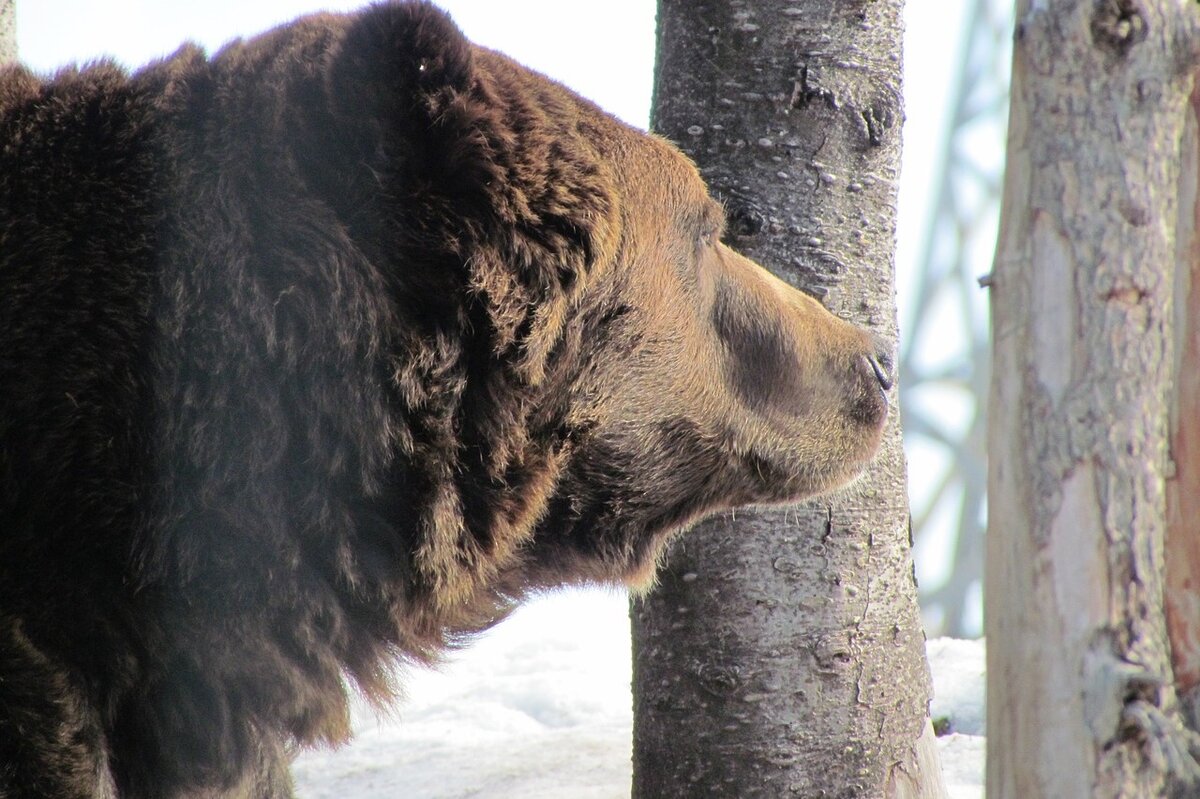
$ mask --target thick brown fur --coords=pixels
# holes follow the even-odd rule
[[[296,746],[347,738],[347,684],[385,702],[396,663],[424,661],[495,620],[530,590],[583,580],[646,585],[665,541],[701,515],[743,503],[793,500],[846,482],[872,457],[887,410],[870,339],[720,243],[721,214],[691,164],[666,142],[625,126],[546,78],[466,41],[440,10],[418,2],[381,5],[351,16],[313,16],[207,57],[193,46],[131,75],[106,62],[43,79],[14,66],[0,74],[0,798],[290,796],[287,759]]]

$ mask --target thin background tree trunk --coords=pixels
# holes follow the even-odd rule
[[[646,600],[634,600],[634,796],[643,799],[683,797],[940,797],[944,794],[926,710],[930,689],[910,554],[905,476],[898,415],[893,412],[883,450],[873,470],[851,490],[821,503],[716,518],[686,535],[671,554],[659,587]],[[688,151],[729,213],[729,243],[825,301],[834,312],[896,340],[892,257],[900,141],[901,1],[660,0],[653,127]]]
[[[15,0],[0,0],[0,65],[16,60],[17,53],[15,15]]]
[[[1164,608],[1164,543],[1168,465],[1168,400],[1171,391],[1174,270],[1181,153],[1195,51],[1198,4],[1182,0],[1020,0],[1017,7],[1008,156],[999,245],[992,284],[993,362],[989,440],[990,473],[985,625],[987,638],[988,726],[987,792],[989,799],[1199,796],[1196,739],[1178,714]]]

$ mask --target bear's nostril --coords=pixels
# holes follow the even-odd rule
[[[890,370],[890,358],[885,355],[878,355],[874,356],[866,356],[881,387],[885,391],[890,390],[894,384],[894,380]]]

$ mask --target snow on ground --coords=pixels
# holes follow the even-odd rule
[[[469,797],[484,799],[626,799],[630,777],[630,647],[626,597],[618,593],[564,593],[530,603],[462,652],[440,671],[414,670],[406,683],[408,697],[390,719],[377,719],[370,709],[362,709],[355,721],[356,736],[350,745],[335,752],[305,752],[293,767],[300,799],[453,799]]]
[[[927,652],[933,677],[934,695],[930,709],[935,728],[941,734],[938,740],[940,760],[950,799],[983,799],[984,795],[985,728],[986,722],[984,645],[982,641],[939,638],[928,641]]]
[[[384,719],[368,708],[355,708],[355,739],[341,750],[305,752],[293,767],[300,799],[625,799],[629,796],[631,727],[629,627],[625,594],[590,591],[558,594],[530,603],[437,671],[414,670],[406,682],[409,698]],[[928,645],[936,692],[931,714],[952,732],[937,740],[951,799],[982,799],[984,709],[983,704],[983,648],[979,642],[936,639]]]

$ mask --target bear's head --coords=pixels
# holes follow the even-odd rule
[[[389,252],[403,333],[396,337],[394,379],[403,407],[402,450],[420,484],[421,531],[414,564],[443,609],[476,598],[480,589],[506,596],[567,581],[596,581],[646,586],[668,537],[704,515],[744,504],[792,502],[841,486],[865,468],[880,442],[891,382],[872,337],[722,243],[724,209],[709,194],[694,165],[668,142],[625,125],[553,81],[499,54],[467,43],[443,13],[420,2],[378,6],[352,23],[328,72],[327,91],[343,132],[350,126],[353,160],[330,168],[337,195],[360,197],[359,181],[383,187],[391,205],[374,224],[391,230]]]

